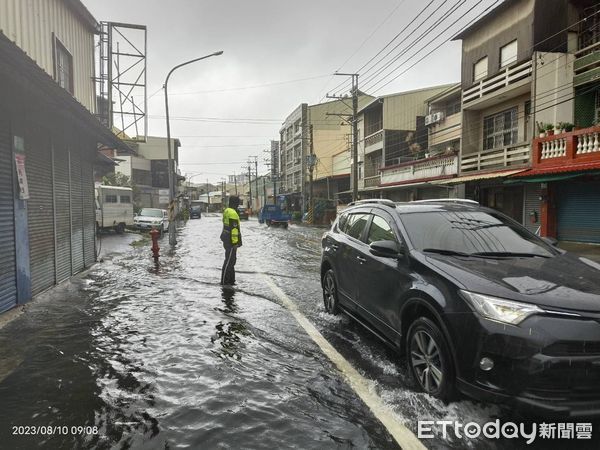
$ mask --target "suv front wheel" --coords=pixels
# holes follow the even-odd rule
[[[409,329],[406,344],[408,363],[413,378],[422,391],[445,401],[451,400],[454,393],[454,366],[448,345],[441,331],[435,322],[425,317],[421,317],[412,323]]]

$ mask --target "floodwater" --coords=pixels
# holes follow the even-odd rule
[[[148,246],[130,247],[131,235],[104,237],[100,262],[84,275],[45,294],[27,307],[26,313],[0,330],[0,448],[145,448],[260,449],[399,448],[396,442],[270,289],[268,280],[276,284],[339,352],[368,380],[370,390],[379,396],[398,420],[416,433],[418,420],[454,420],[483,423],[498,418],[511,421],[510,414],[497,407],[464,400],[448,405],[415,391],[403,360],[347,317],[324,314],[319,280],[320,238],[324,230],[291,225],[287,230],[260,225],[254,220],[242,223],[243,246],[238,253],[236,290],[222,290],[219,282],[224,253],[219,240],[220,221],[217,216],[203,215],[202,219],[190,221],[180,227],[176,249],[170,251],[166,237],[161,240],[161,264],[154,266]],[[435,438],[422,441],[428,448],[501,448],[528,447],[523,442],[443,437],[438,431]]]

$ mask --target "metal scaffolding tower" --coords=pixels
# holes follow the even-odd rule
[[[97,114],[102,123],[114,130],[116,134],[123,138],[138,141],[145,141],[147,134],[147,72],[146,68],[147,34],[146,26],[111,22],[101,22],[99,42]]]

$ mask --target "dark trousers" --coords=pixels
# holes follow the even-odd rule
[[[225,260],[222,268],[221,283],[223,285],[231,285],[235,283],[235,268],[237,251],[237,247],[225,247]]]

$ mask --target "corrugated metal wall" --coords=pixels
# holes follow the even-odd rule
[[[600,243],[600,182],[593,181],[587,182],[578,182],[570,180],[559,184],[557,191],[558,193],[557,236],[559,240]]]
[[[523,222],[526,228],[535,233],[540,226],[541,214],[540,206],[541,184],[539,183],[526,183],[524,190],[524,215]],[[537,215],[537,219],[535,223],[531,222],[530,214],[533,210]]]
[[[30,197],[28,201],[28,225],[30,248],[30,258],[32,293],[34,295],[55,284],[54,220],[53,196],[52,181],[52,154],[48,135],[36,127],[28,127],[31,131],[25,136],[26,166]]]
[[[90,157],[84,157],[81,162],[82,172],[82,190],[83,212],[83,249],[84,263],[85,267],[89,267],[94,264],[95,260],[95,197],[93,181],[93,166]]]
[[[66,145],[61,139],[55,139],[53,145],[54,190],[56,245],[56,277],[57,283],[66,279],[71,275],[71,221],[70,210],[69,157]]]
[[[13,180],[13,161],[10,142],[9,125],[8,119],[0,114],[0,256],[0,313],[16,305],[17,299],[16,265],[15,244],[14,219]]]
[[[83,239],[83,231],[84,227],[83,220],[83,206],[81,154],[79,146],[75,143],[70,149],[69,153],[70,157],[70,179],[71,193],[70,197],[71,205],[71,250],[72,272],[74,274],[84,270]]]
[[[94,36],[90,30],[67,5],[64,0],[0,0],[0,30],[20,47],[43,69],[51,76],[54,77],[53,60],[53,47],[52,38],[53,32],[73,57],[74,74],[74,97],[89,110],[95,113],[95,87],[91,76],[94,72]]]

